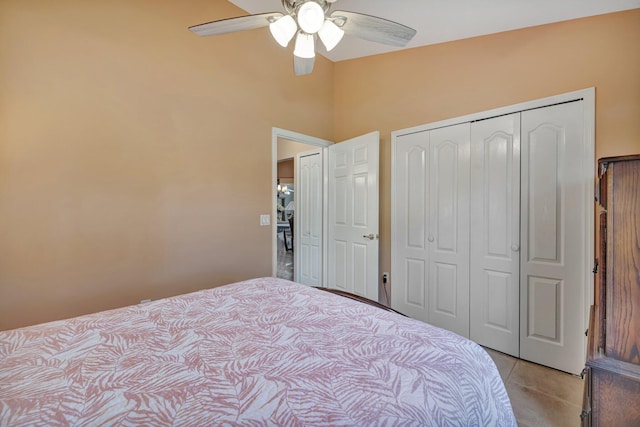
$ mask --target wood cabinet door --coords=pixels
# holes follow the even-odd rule
[[[608,218],[606,259],[609,267],[606,276],[606,338],[605,349],[607,356],[640,366],[640,249],[638,245],[640,238],[640,160],[612,162],[608,167],[607,214]]]

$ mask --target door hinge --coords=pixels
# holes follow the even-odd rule
[[[580,414],[580,419],[583,421],[589,416],[591,411],[587,411],[583,410]]]
[[[581,372],[580,375],[581,379],[584,379],[584,377],[588,372],[588,368],[585,367]]]

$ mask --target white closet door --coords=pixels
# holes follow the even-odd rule
[[[469,196],[470,138],[470,123],[464,123],[430,131],[430,155],[428,231],[427,239],[429,251],[428,305],[429,323],[457,333],[465,337],[469,337]]]
[[[410,316],[468,337],[469,333],[469,145],[470,131],[469,122],[439,129],[404,135],[397,137],[394,152],[392,232],[393,237],[392,260],[392,307]]]
[[[522,358],[575,374],[580,372],[584,364],[584,332],[585,282],[590,279],[584,253],[587,213],[584,208],[589,178],[584,171],[589,170],[584,164],[584,141],[583,102],[579,101],[522,112],[522,216],[521,281],[521,318],[520,349]]]
[[[520,194],[520,113],[475,122],[471,124],[471,222],[470,293],[471,297],[470,314],[470,339],[482,345],[519,357],[519,282]]]
[[[428,257],[427,236],[429,204],[429,131],[397,136],[393,150],[392,209],[392,267],[391,304],[393,308],[413,318],[428,322],[427,290],[428,286]]]
[[[296,203],[294,234],[295,241],[294,250],[295,261],[294,266],[295,278],[297,282],[311,286],[320,286],[322,282],[322,258],[323,254],[322,241],[323,189],[323,168],[322,149],[296,154],[296,161],[297,168],[295,181],[296,185]]]

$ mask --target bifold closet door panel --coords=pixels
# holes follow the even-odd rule
[[[587,222],[587,213],[584,208],[591,178],[587,174],[588,166],[584,164],[584,108],[582,100],[521,112],[521,189],[522,193],[521,236],[521,265],[520,350],[521,358],[575,374],[581,373],[584,363],[584,316],[586,307],[585,284],[591,278],[585,255]]]
[[[425,131],[397,137],[393,148],[392,207],[392,270],[391,304],[393,308],[413,318],[428,322],[427,290],[428,284],[428,253],[427,238],[429,203],[429,131]]]
[[[520,232],[520,112],[509,115],[478,121],[471,124],[471,170],[470,287],[471,302],[470,307],[470,339],[482,345],[518,357],[519,353],[519,296]]]
[[[469,338],[469,196],[470,136],[470,123],[464,123],[430,131],[429,203],[427,239],[428,253],[428,301],[429,323],[457,333]]]
[[[392,307],[412,317],[455,332],[465,337],[469,337],[469,142],[470,132],[468,123],[398,136],[393,149],[392,206]]]

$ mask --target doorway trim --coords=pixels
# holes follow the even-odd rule
[[[277,156],[278,140],[284,139],[302,143],[312,146],[321,147],[327,147],[334,144],[332,141],[326,140],[292,131],[274,127],[272,129],[272,179],[271,198],[272,202],[271,223],[272,233],[271,231],[272,251],[272,276],[277,277],[277,198],[275,195],[277,192],[277,166],[278,160]],[[323,218],[326,218],[325,210],[327,205],[327,196],[326,191],[323,197]],[[325,187],[327,177],[323,169],[323,180]],[[323,266],[324,264],[324,253],[323,255]],[[323,235],[325,234],[323,229]]]

